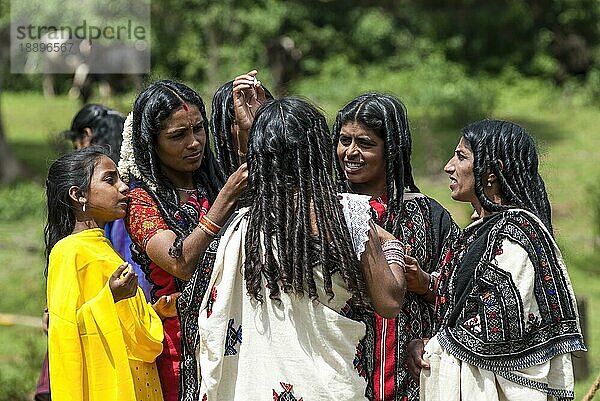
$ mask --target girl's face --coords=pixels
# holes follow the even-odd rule
[[[115,164],[109,157],[102,155],[94,170],[91,180],[89,189],[87,192],[86,212],[101,228],[108,222],[123,218],[126,214],[128,203],[128,196],[127,198],[128,187],[120,178]]]
[[[177,178],[182,174],[192,173],[200,167],[206,142],[206,133],[203,125],[204,121],[197,106],[190,105],[185,108],[181,108],[172,113],[162,124],[162,128],[157,138],[156,151],[163,171],[168,178],[175,183],[181,181]]]
[[[454,155],[448,162],[443,170],[449,175],[450,182],[451,196],[454,200],[465,202],[470,202],[474,205],[478,205],[479,201],[475,193],[473,166],[474,160],[474,156],[469,144],[462,136],[455,150]]]
[[[384,153],[385,147],[384,140],[378,136],[376,132],[357,122],[348,122],[342,126],[339,139],[337,146],[337,155],[340,165],[344,171],[347,178],[354,187],[367,186],[374,188],[381,188],[385,189],[386,176],[385,171],[385,160]]]

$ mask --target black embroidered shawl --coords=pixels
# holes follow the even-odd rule
[[[501,373],[516,370],[545,362],[557,355],[585,349],[579,323],[575,300],[569,277],[555,242],[540,220],[529,212],[517,208],[487,217],[466,228],[445,261],[439,283],[436,310],[439,343],[453,356],[463,361],[481,368]],[[523,272],[534,280],[533,291],[539,310],[539,316],[532,313],[525,317],[523,301],[511,274],[497,265],[496,256],[502,254],[502,244],[505,239],[517,244],[525,250],[533,266],[533,272]]]
[[[227,228],[236,215],[236,210],[221,229],[219,235],[213,239],[204,253],[198,267],[190,280],[184,288],[181,295],[177,301],[177,306],[181,328],[181,346],[182,354],[180,364],[180,384],[179,401],[199,401],[199,388],[197,367],[196,350],[198,342],[198,320],[201,303],[208,288],[221,236]]]

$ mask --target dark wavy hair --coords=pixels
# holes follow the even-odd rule
[[[193,173],[194,183],[199,192],[207,197],[210,203],[214,201],[225,180],[223,173],[218,165],[210,147],[210,139],[208,133],[208,121],[203,100],[194,90],[184,84],[168,80],[162,80],[153,83],[137,96],[133,110],[132,136],[133,150],[135,162],[142,176],[142,180],[136,180],[135,185],[147,191],[156,203],[167,225],[176,235],[176,239],[169,252],[174,257],[180,257],[182,250],[183,240],[196,225],[186,208],[179,206],[179,200],[175,185],[170,181],[162,171],[156,148],[157,139],[163,122],[173,113],[182,107],[184,102],[198,107],[203,119],[204,130],[207,134],[203,160],[198,170]],[[177,212],[185,222],[181,226],[175,216]]]
[[[396,236],[401,235],[400,219],[393,218],[401,213],[403,205],[403,196],[405,189],[411,192],[420,192],[413,179],[411,162],[412,142],[406,108],[400,100],[393,96],[381,93],[368,93],[359,96],[342,108],[338,113],[332,130],[334,146],[338,143],[342,126],[348,123],[356,122],[376,132],[384,141],[385,168],[386,174],[386,192],[388,203],[386,210],[383,216],[384,228]],[[353,191],[339,161],[335,165],[335,177],[340,191]],[[337,154],[334,147],[334,153],[337,160]]]
[[[122,139],[122,134],[125,117],[120,113],[105,106],[98,104],[89,104],[81,108],[78,113],[74,116],[70,130],[64,132],[65,137],[72,141],[83,138],[85,128],[92,128],[92,135],[91,144],[106,147],[110,158],[116,163],[118,163]]]
[[[211,131],[214,140],[216,157],[219,164],[227,177],[234,173],[239,166],[238,156],[233,149],[232,134],[231,127],[235,121],[233,97],[233,81],[229,81],[218,88],[214,95],[212,100],[211,117]],[[267,100],[273,99],[273,95],[263,86]]]
[[[245,245],[246,257],[244,268],[247,292],[256,299],[262,300],[261,281],[264,276],[270,299],[279,299],[280,291],[302,294],[306,291],[311,299],[318,298],[313,269],[320,264],[323,273],[325,293],[333,298],[331,275],[338,270],[357,302],[362,303],[366,300],[366,287],[359,262],[355,255],[332,180],[332,143],[325,118],[316,108],[305,101],[292,98],[284,98],[280,100],[270,100],[258,111],[250,133],[248,156],[249,177],[248,182],[249,199],[252,199]],[[318,235],[312,235],[310,211],[314,210],[315,221],[319,231]],[[261,241],[261,237],[273,240]]]
[[[538,171],[538,157],[535,144],[529,133],[522,127],[509,121],[493,120],[483,120],[466,125],[460,132],[470,146],[474,156],[473,170],[475,179],[475,193],[483,208],[489,212],[497,212],[517,207],[527,210],[537,215],[552,233],[551,209],[544,182]],[[499,181],[502,198],[507,203],[502,205],[495,203],[486,196],[484,190],[484,183],[477,177],[484,177],[487,171],[495,174]]]
[[[45,241],[45,253],[46,265],[44,273],[47,277],[47,271],[50,252],[56,243],[72,233],[76,222],[75,217],[75,207],[69,195],[69,191],[72,186],[78,187],[82,193],[89,191],[93,173],[102,156],[110,157],[105,148],[97,146],[86,148],[74,151],[63,156],[53,162],[49,169],[45,183],[47,202],[47,219],[44,231]]]

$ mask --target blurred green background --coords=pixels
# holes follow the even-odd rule
[[[600,309],[600,131],[600,0],[518,0],[388,1],[269,0],[231,1],[153,0],[152,5],[152,72],[143,78],[145,83],[161,77],[182,80],[197,89],[208,105],[217,86],[250,69],[257,68],[262,82],[277,95],[290,94],[307,98],[322,108],[330,122],[345,103],[364,91],[384,91],[398,96],[407,106],[414,139],[414,163],[419,187],[447,207],[461,226],[468,224],[470,206],[453,202],[449,196],[448,181],[441,170],[459,138],[458,130],[468,122],[485,117],[508,119],[525,126],[536,139],[541,155],[541,168],[553,207],[556,237],[566,259],[577,296],[587,301],[586,313],[589,374],[576,383],[576,399],[582,399],[600,371],[600,320],[592,311]],[[39,317],[46,301],[43,254],[44,196],[42,187],[48,164],[69,146],[58,134],[68,128],[75,112],[82,106],[81,99],[66,95],[72,85],[72,75],[54,75],[56,97],[42,95],[43,75],[9,75],[8,43],[9,1],[0,0],[0,251],[0,313]],[[47,341],[41,329],[6,323],[0,317],[0,401],[31,399]],[[125,113],[129,111],[137,90],[132,81],[125,79],[120,92],[102,96],[99,84],[92,84],[90,101],[103,102]]]

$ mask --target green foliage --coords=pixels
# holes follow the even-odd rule
[[[0,221],[11,221],[20,219],[29,216],[42,217],[45,212],[45,200],[43,195],[40,191],[40,185],[35,183],[21,183],[6,187],[0,187]]]
[[[5,27],[10,23],[10,10],[9,6],[10,4],[10,0],[0,0],[0,30]]]
[[[410,110],[418,110],[423,116],[441,126],[458,129],[468,122],[489,116],[494,106],[495,93],[493,88],[484,80],[469,77],[460,65],[445,60],[443,54],[434,52],[420,60],[418,64],[401,68],[390,68],[383,66],[374,66],[363,68],[350,64],[347,58],[342,55],[326,60],[319,74],[304,80],[294,87],[294,92],[307,94],[319,104],[330,104],[338,109],[357,95],[369,91],[377,91],[391,93],[400,98]]]
[[[366,61],[385,60],[388,55],[388,50],[395,47],[395,36],[396,30],[394,24],[393,18],[383,10],[374,8],[363,12],[359,10],[352,14],[356,14],[356,24],[351,33],[352,41],[355,47],[351,48],[354,55],[354,61],[363,65]]]
[[[302,54],[298,75],[303,77],[317,75],[333,60],[337,65],[343,57],[347,60],[346,66],[366,67],[374,64],[383,68],[417,67],[428,54],[433,53],[458,65],[469,74],[482,72],[496,74],[508,68],[514,68],[522,74],[561,81],[576,75],[587,77],[599,68],[600,40],[600,2],[596,0],[538,0],[530,2],[515,0],[484,1],[480,0],[458,0],[451,3],[438,0],[415,2],[404,0],[387,0],[373,3],[356,0],[341,2],[317,0],[226,0],[218,1],[157,0],[151,2],[153,76],[174,78],[190,82],[211,92],[220,84],[254,67],[260,68],[264,80],[273,67],[269,47],[282,37],[289,37]],[[12,75],[3,86],[10,89],[40,88],[40,76]],[[0,0],[0,30],[9,23],[8,0]],[[69,79],[60,76],[59,85],[64,92],[70,83]],[[595,79],[593,75],[584,87],[593,92]],[[18,8],[27,10],[27,3],[16,3]],[[591,93],[588,98],[596,102],[597,94]],[[440,100],[449,94],[442,91]]]

